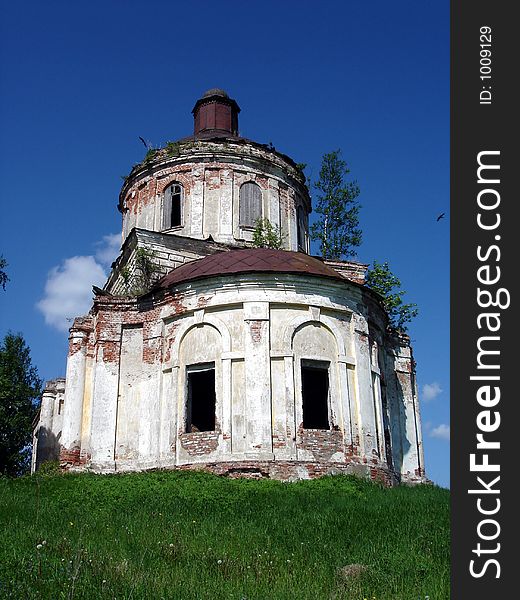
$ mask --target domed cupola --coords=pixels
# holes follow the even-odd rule
[[[194,118],[194,135],[170,142],[163,148],[149,150],[144,160],[133,168],[123,185],[120,196],[119,208],[123,216],[123,242],[136,229],[194,240],[207,240],[211,237],[214,242],[237,246],[252,245],[255,228],[259,220],[267,219],[280,234],[283,248],[287,250],[309,252],[308,216],[311,211],[311,203],[303,174],[293,160],[270,147],[238,135],[238,115],[240,109],[236,101],[220,88],[211,88],[197,100],[192,111]]]
[[[194,134],[196,138],[238,136],[238,115],[240,108],[235,100],[231,99],[225,91],[219,88],[211,88],[197,101],[192,111],[194,118]]]

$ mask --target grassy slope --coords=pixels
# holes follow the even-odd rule
[[[278,600],[365,599],[390,600],[449,599],[449,491],[431,486],[388,489],[354,478],[340,476],[288,484],[271,481],[233,480],[195,472],[155,472],[114,476],[72,475],[0,480],[0,598],[108,598]],[[345,577],[341,567],[359,562],[368,568],[358,577]]]

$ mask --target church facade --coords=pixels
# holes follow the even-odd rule
[[[310,255],[308,218],[312,208],[303,173],[291,159],[271,147],[241,137],[238,132],[239,105],[220,89],[211,89],[194,105],[194,135],[148,152],[144,162],[134,167],[122,187],[118,205],[122,215],[122,247],[103,290],[95,288],[93,306],[88,315],[76,318],[70,331],[66,378],[48,382],[34,430],[33,469],[49,458],[58,458],[63,468],[109,472],[163,468],[203,468],[234,476],[271,477],[286,480],[336,473],[354,473],[391,483],[425,481],[415,364],[407,335],[389,332],[380,297],[364,285],[365,265],[349,261],[326,261]],[[254,248],[252,242],[257,219],[265,219],[281,232],[282,249]]]

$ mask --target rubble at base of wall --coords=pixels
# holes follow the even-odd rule
[[[278,460],[270,461],[257,461],[207,462],[201,462],[178,465],[159,466],[150,464],[146,465],[116,463],[94,465],[93,463],[69,465],[62,463],[61,467],[64,471],[101,473],[105,474],[167,470],[198,470],[232,478],[271,479],[288,482],[313,479],[325,476],[338,475],[352,475],[377,482],[387,487],[393,487],[401,483],[409,485],[429,483],[425,477],[400,480],[393,471],[384,465],[359,462],[342,463],[336,462],[287,461]]]
[[[388,487],[397,485],[398,481],[394,473],[382,466],[376,466],[359,463],[337,463],[293,461],[274,461],[258,462],[249,462],[212,463],[181,465],[175,468],[183,470],[204,470],[219,475],[235,478],[239,477],[261,479],[265,478],[288,482],[302,480],[313,479],[325,476],[336,475],[352,475],[378,482]]]

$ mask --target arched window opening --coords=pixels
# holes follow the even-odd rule
[[[239,225],[242,227],[254,228],[258,219],[262,218],[262,196],[260,187],[255,182],[246,182],[240,187],[239,202]]]
[[[307,230],[306,226],[305,213],[303,208],[300,204],[297,209],[297,234],[298,248],[306,252],[307,250]]]
[[[164,195],[163,212],[163,229],[168,229],[182,225],[182,219],[183,189],[181,185],[176,182],[165,189]]]

